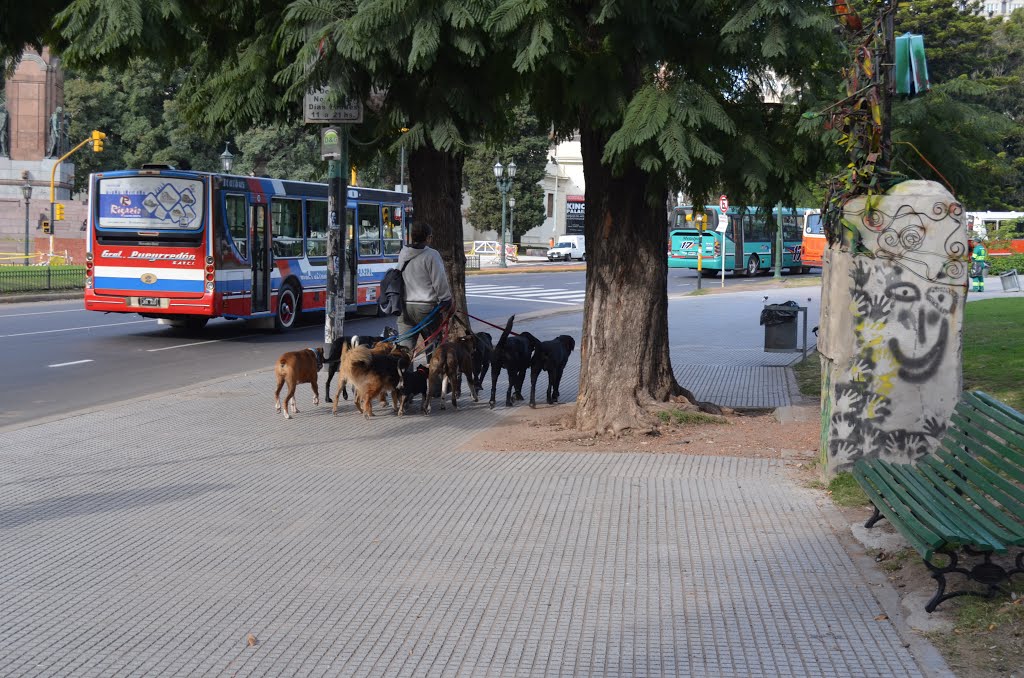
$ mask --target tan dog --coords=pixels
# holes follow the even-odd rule
[[[398,410],[398,391],[403,385],[403,373],[410,363],[406,357],[393,355],[389,352],[375,352],[363,346],[357,346],[346,351],[342,362],[338,389],[340,393],[342,383],[351,383],[355,392],[354,403],[357,409],[367,418],[373,417],[372,401],[387,392],[391,392],[394,411]],[[333,412],[337,414],[338,394],[335,395]]]
[[[314,394],[314,405],[319,405],[318,381],[318,373],[324,363],[324,354],[321,348],[283,353],[275,365],[276,386],[275,395],[275,412],[282,412],[282,406],[279,395],[286,381],[289,387],[284,401],[283,413],[285,418],[290,419],[289,402],[293,412],[299,413],[295,398],[296,385],[303,383],[310,383]]]
[[[444,393],[450,388],[453,408],[457,408],[457,399],[461,392],[461,375],[466,374],[473,400],[478,402],[478,390],[473,375],[472,355],[476,340],[474,336],[465,336],[456,340],[443,343],[434,351],[429,364],[429,381],[425,397],[424,411],[429,414],[431,410],[430,400],[435,393],[440,394],[440,407],[444,410]]]

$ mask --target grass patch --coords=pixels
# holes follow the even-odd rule
[[[84,288],[85,276],[85,267],[73,265],[35,266],[11,265],[2,265],[0,269],[0,293],[27,292],[60,289],[79,289]]]
[[[964,387],[968,390],[982,390],[1018,410],[1024,410],[1024,325],[1024,298],[1005,298],[973,302],[966,305],[964,327],[963,352],[963,365]]]
[[[658,411],[657,416],[662,423],[674,423],[680,425],[719,425],[729,423],[724,418],[704,413],[673,408],[672,409]]]
[[[687,293],[687,296],[700,296],[710,294],[711,290],[707,288],[703,288],[701,289],[696,289],[691,291]]]
[[[1016,632],[1024,632],[1024,582],[1020,582],[1019,577],[1007,587],[1011,592],[1011,598],[1002,593],[993,599],[970,597],[961,598],[961,603],[956,612],[956,628],[963,633],[983,633],[992,631],[1001,626],[1009,626],[1014,628]],[[1017,599],[1012,599],[1012,593],[1016,593]]]
[[[832,478],[828,485],[828,490],[834,503],[839,506],[846,507],[850,507],[865,506],[869,504],[869,500],[850,472],[842,472]]]
[[[783,285],[785,287],[793,288],[806,287],[820,287],[823,279],[819,276],[816,277],[792,278],[784,280]]]
[[[818,352],[815,351],[802,360],[793,367],[800,392],[802,395],[820,398],[821,392],[821,361]]]

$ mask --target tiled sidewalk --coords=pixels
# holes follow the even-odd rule
[[[0,536],[0,667],[15,676],[534,676],[631,675],[730,676],[912,676],[923,675],[864,580],[829,527],[818,494],[795,485],[778,462],[662,454],[478,453],[457,448],[503,415],[481,403],[424,416],[360,418],[347,402],[337,417],[310,405],[311,393],[300,392],[301,413],[289,422],[273,412],[269,371],[0,434]]]

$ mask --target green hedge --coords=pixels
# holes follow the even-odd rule
[[[1024,254],[1017,253],[1007,256],[993,256],[991,255],[987,258],[991,265],[987,273],[990,275],[999,275],[1015,268],[1019,274],[1024,275]]]

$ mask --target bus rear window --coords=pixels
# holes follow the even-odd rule
[[[203,184],[200,180],[155,176],[135,176],[131,177],[116,177],[100,179],[97,191],[98,197],[97,225],[99,229],[142,231],[198,231],[202,225]]]

